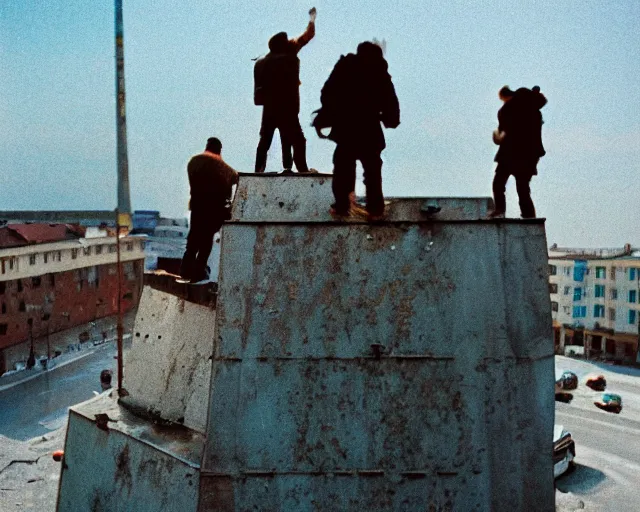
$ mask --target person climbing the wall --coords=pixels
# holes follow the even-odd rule
[[[257,61],[254,68],[254,103],[263,107],[259,144],[256,151],[255,172],[260,174],[266,170],[267,156],[276,129],[280,132],[284,172],[292,172],[293,162],[299,173],[315,172],[308,168],[306,157],[306,140],[299,121],[300,99],[299,93],[300,81],[299,77],[300,61],[297,53],[315,37],[315,22],[317,11],[313,7],[309,12],[310,20],[304,33],[297,38],[289,39],[286,32],[278,32],[269,41],[269,53]]]
[[[381,46],[370,42],[364,42],[358,45],[356,54],[349,54],[340,58],[321,91],[321,104],[313,123],[319,137],[330,139],[337,143],[333,158],[334,167],[332,187],[335,201],[330,210],[333,216],[347,216],[350,212],[355,188],[356,172],[356,163],[359,159],[364,169],[364,181],[366,188],[366,209],[370,220],[380,219],[384,213],[384,200],[381,175],[382,165],[381,154],[386,145],[381,123],[387,128],[396,128],[400,123],[399,103]],[[326,128],[332,129],[327,137],[321,130]]]
[[[183,257],[180,272],[182,280],[193,283],[208,280],[207,262],[212,249],[214,236],[221,228],[224,221],[230,218],[230,203],[233,185],[238,182],[238,173],[222,160],[221,156],[222,144],[218,138],[213,137],[208,139],[204,152],[191,158],[188,164],[187,169],[190,187],[190,205],[191,213],[190,228],[187,239],[186,250]]]

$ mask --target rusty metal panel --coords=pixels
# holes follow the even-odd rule
[[[323,174],[297,175],[243,174],[240,178],[232,210],[232,221],[253,222],[303,221],[312,222],[324,222],[333,220],[328,210],[334,200],[331,185],[331,175]],[[417,221],[427,218],[427,210],[429,206],[437,206],[441,208],[441,212],[431,217],[441,220],[471,220],[485,218],[493,205],[492,199],[487,197],[471,198],[437,197],[433,198],[387,197],[388,203],[386,210],[386,221]]]
[[[551,450],[553,423],[553,346],[547,278],[546,242],[543,222],[427,221],[367,223],[319,222],[294,212],[272,223],[246,222],[246,217],[224,226],[217,310],[217,344],[214,358],[207,441],[203,458],[203,489],[222,489],[216,510],[397,510],[552,510],[554,497]],[[466,208],[461,200],[460,212],[478,212],[478,204]],[[417,210],[407,202],[407,211],[412,217]]]
[[[164,429],[131,416],[116,405],[114,399],[102,396],[70,410],[64,459],[57,508],[57,512],[153,512],[175,510],[182,512],[196,511],[197,507],[199,480],[199,466],[197,462],[202,444],[202,439],[186,430]],[[100,421],[96,415],[105,414],[104,421]]]

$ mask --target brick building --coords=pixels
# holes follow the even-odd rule
[[[10,224],[0,228],[0,374],[13,368],[15,364],[28,358],[34,340],[117,313],[118,296],[117,291],[118,282],[116,237],[105,230],[60,224]],[[120,237],[123,275],[122,303],[125,312],[137,304],[142,285],[144,254],[144,239],[140,237]]]

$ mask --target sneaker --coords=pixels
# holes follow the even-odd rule
[[[299,174],[317,174],[320,172],[313,168],[310,168],[306,171],[298,171]]]
[[[491,219],[504,219],[505,217],[505,212],[494,210],[488,214],[488,218]]]

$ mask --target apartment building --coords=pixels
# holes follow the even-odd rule
[[[640,310],[640,251],[627,246],[622,249],[600,249],[596,250],[564,249],[553,246],[549,251],[549,282],[555,344],[559,354],[569,350],[584,354],[586,358],[597,358],[630,364],[640,362],[638,354],[638,341]]]
[[[13,368],[15,364],[25,360],[33,350],[42,355],[42,345],[37,339],[115,314],[118,307],[117,237],[103,229],[57,224],[10,224],[0,228],[0,374]],[[142,286],[145,239],[138,237],[120,237],[123,275],[121,294],[121,302],[124,312],[137,305]]]

